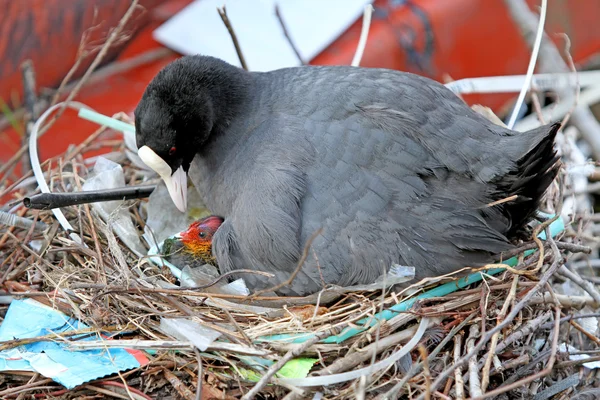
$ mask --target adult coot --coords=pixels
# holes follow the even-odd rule
[[[250,267],[276,274],[274,279],[244,275],[250,289],[269,287],[288,278],[296,267],[306,242],[320,227],[324,228],[312,244],[302,271],[280,294],[303,295],[317,291],[327,284],[349,285],[372,282],[394,263],[416,267],[416,279],[447,273],[466,266],[480,266],[493,260],[493,256],[512,247],[510,240],[521,232],[534,213],[559,167],[553,144],[559,125],[555,124],[520,133],[495,125],[475,112],[441,84],[417,75],[392,70],[335,66],[304,66],[261,73],[244,71],[221,60],[205,56],[185,56],[164,67],[150,83],[134,113],[140,157],[164,179],[175,204],[182,211],[186,209],[187,172],[212,212],[226,218],[213,237],[213,251],[221,272]],[[516,195],[516,199],[496,205],[489,204]]]

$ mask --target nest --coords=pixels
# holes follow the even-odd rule
[[[444,296],[421,295],[442,282],[421,282],[404,291],[383,290],[344,293],[328,300],[317,296],[315,305],[298,300],[219,294],[214,291],[166,289],[160,284],[176,282],[167,270],[133,254],[116,236],[110,226],[88,204],[63,208],[65,215],[87,246],[79,245],[59,226],[50,211],[33,211],[18,207],[18,214],[50,225],[43,233],[31,228],[0,227],[0,278],[4,294],[16,299],[33,298],[89,325],[94,333],[111,333],[110,341],[98,337],[97,348],[119,346],[147,351],[147,365],[89,382],[70,391],[34,372],[2,373],[1,398],[49,397],[68,398],[109,395],[120,398],[228,398],[321,398],[334,399],[443,398],[533,398],[563,398],[574,393],[595,395],[596,371],[582,365],[599,357],[575,359],[560,348],[570,343],[581,352],[594,353],[600,340],[580,323],[598,304],[599,296],[592,284],[564,264],[573,254],[584,255],[591,252],[571,228],[554,239],[524,243],[512,254],[518,261],[515,266],[482,273],[480,281],[465,281]],[[89,149],[103,146],[102,130],[85,143],[44,164],[54,191],[76,190],[87,178],[91,164],[81,156]],[[219,339],[200,352],[188,341],[166,336],[159,323],[162,317],[183,317],[222,333]],[[306,361],[296,366],[310,371],[308,375],[338,382],[310,387],[290,384],[282,370],[288,360]],[[123,143],[109,142],[120,159],[128,183],[138,183],[143,174],[124,157]],[[1,351],[38,340],[63,341],[79,351],[73,336],[56,334],[50,338],[18,339],[0,344]],[[125,203],[140,235],[144,232],[145,199]],[[10,193],[14,199],[4,210],[32,191],[26,188],[30,175],[5,189],[1,197]],[[333,379],[341,374],[371,367],[373,371],[348,380]],[[556,288],[568,283],[582,289],[580,295],[559,293]],[[275,340],[283,336],[304,338],[295,342]],[[406,304],[404,312],[389,312],[401,304]],[[253,312],[253,307],[266,307],[269,312]],[[547,223],[537,226],[538,233]]]

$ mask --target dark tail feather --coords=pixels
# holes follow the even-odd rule
[[[518,201],[508,202],[503,205],[503,213],[512,221],[506,236],[510,237],[520,232],[535,214],[547,189],[556,177],[560,167],[559,158],[554,147],[556,135],[561,126],[560,122],[536,128],[536,132],[530,131],[522,135],[543,135],[540,141],[529,151],[517,161],[515,170],[502,178],[497,184],[500,193],[510,196],[518,195]]]

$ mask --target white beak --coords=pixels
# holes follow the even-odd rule
[[[162,178],[175,205],[181,212],[186,212],[187,208],[187,175],[181,166],[173,173],[171,167],[159,156],[151,149],[147,146],[142,146],[138,151],[138,155],[143,162],[157,173]]]

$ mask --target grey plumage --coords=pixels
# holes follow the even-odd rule
[[[285,279],[293,272],[307,239],[322,226],[323,231],[314,242],[301,273],[281,294],[302,295],[317,291],[325,284],[347,285],[371,282],[394,263],[416,267],[417,279],[447,273],[466,266],[480,266],[493,260],[493,256],[512,247],[509,239],[519,234],[535,211],[544,192],[556,175],[558,163],[553,144],[558,125],[544,126],[522,134],[495,125],[473,111],[443,85],[416,75],[391,70],[344,67],[296,67],[264,73],[249,73],[209,57],[185,57],[166,67],[149,85],[136,112],[139,145],[150,144],[174,167],[192,160],[190,176],[212,212],[226,219],[213,238],[213,250],[222,273],[235,269],[250,267],[277,274],[275,279],[243,275],[251,289],[267,288]],[[193,155],[182,155],[178,162],[159,152],[160,148],[169,148],[168,135],[179,148],[186,147]],[[518,194],[519,200],[487,208],[488,203]]]

